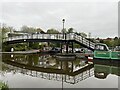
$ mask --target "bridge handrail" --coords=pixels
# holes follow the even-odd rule
[[[91,46],[93,49],[95,47],[95,43],[94,43],[91,41],[86,39],[85,37],[75,34],[75,40],[76,40],[88,46]]]
[[[37,34],[29,34],[25,35],[27,34],[24,35],[11,37],[8,37],[3,40],[3,42],[16,40],[25,39],[25,40],[28,39],[51,39],[64,40],[75,40],[86,45],[87,46],[93,48],[95,47],[95,43],[91,42],[93,41],[88,40],[84,37],[76,34],[75,33],[63,34],[39,34],[35,33]]]
[[[8,66],[6,67],[9,67],[12,71],[13,69],[13,73],[15,69],[16,71],[16,72],[24,74],[29,75],[33,77],[36,77],[46,79],[59,81],[63,81],[67,83],[73,84],[78,83],[78,82],[86,79],[94,75],[94,68],[91,68],[78,74],[79,75],[72,76],[65,74],[60,74],[52,73],[42,72],[34,70],[24,69],[26,68],[21,68],[17,66],[13,66],[9,64],[4,64]],[[26,71],[26,73],[23,72]]]
[[[65,40],[65,36],[63,39],[63,34],[27,34],[29,35],[24,35],[11,37],[8,37],[3,40],[3,42],[8,41],[10,41],[22,39],[58,39]]]

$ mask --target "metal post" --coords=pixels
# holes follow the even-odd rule
[[[39,33],[37,31],[37,40],[38,38]]]
[[[61,51],[62,54],[62,43],[60,43]]]
[[[63,21],[63,40],[64,38],[64,27],[65,19],[61,20]]]
[[[63,68],[63,66],[62,68],[63,64],[61,60],[61,71]]]
[[[65,41],[67,38],[66,32],[65,31]]]
[[[68,53],[68,40],[66,43],[66,53]]]
[[[89,48],[90,46],[90,42],[91,34],[90,31],[88,37],[89,35]]]
[[[89,41],[89,48],[90,46],[90,39]]]
[[[72,44],[72,53],[74,53],[73,48],[74,48],[73,45],[73,41]]]
[[[83,35],[82,37],[82,44],[83,42]]]

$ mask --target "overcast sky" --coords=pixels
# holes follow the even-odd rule
[[[99,37],[103,38],[112,37],[118,36],[118,4],[117,0],[113,1],[114,0],[106,0],[102,1],[94,0],[91,2],[88,0],[80,0],[80,2],[68,2],[70,1],[65,2],[61,1],[63,2],[36,2],[31,0],[30,2],[7,2],[7,0],[4,1],[6,2],[2,2],[2,9],[0,12],[3,15],[0,17],[0,21],[5,23],[9,26],[13,26],[15,28],[19,30],[22,25],[25,25],[38,28],[39,27],[45,31],[50,28],[54,28],[60,30],[62,29],[62,21],[63,17],[66,21],[65,22],[65,28],[67,28],[67,29],[71,27],[75,29],[75,31],[88,33],[90,32],[93,38],[94,37]]]

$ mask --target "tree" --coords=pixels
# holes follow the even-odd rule
[[[120,46],[120,37],[118,40],[118,46]]]
[[[66,28],[65,28],[60,31],[63,33],[67,33],[67,32]]]
[[[118,37],[115,37],[114,40],[118,40]]]
[[[28,30],[29,28],[25,25],[21,27],[21,31],[24,33],[28,32]]]
[[[87,36],[87,34],[83,32],[81,32],[80,35],[86,38]]]
[[[36,33],[37,31],[35,28],[26,26],[27,25],[25,25],[21,27],[21,31],[24,33]]]
[[[68,31],[68,33],[73,33],[74,28],[73,30],[73,28],[69,28]]]
[[[2,28],[0,26],[0,52],[2,48]]]
[[[37,28],[37,33],[41,33],[44,34],[45,33],[41,28]]]
[[[2,38],[4,38],[8,37],[8,33],[12,33],[16,30],[12,27],[8,26],[4,24],[2,28]]]
[[[99,42],[101,43],[104,43],[104,40],[102,39],[101,38]]]
[[[76,34],[81,36],[85,38],[87,37],[87,34],[83,32],[78,32],[80,33],[76,32]]]
[[[102,43],[104,43],[109,47],[113,47],[114,45],[114,40],[104,40],[104,42]]]
[[[117,37],[115,37],[114,40],[114,47],[117,46],[119,46],[119,41],[120,39]]]
[[[44,33],[42,34],[46,33],[40,28],[37,28],[37,29],[33,27],[29,27],[25,25],[21,27],[21,32],[24,33]]]
[[[55,29],[51,28],[52,29],[48,29],[47,32],[49,34],[56,34],[61,33]]]

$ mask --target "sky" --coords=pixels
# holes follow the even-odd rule
[[[51,0],[39,0],[41,1],[35,0],[25,0],[17,1],[13,0],[7,1],[9,0],[2,0],[0,4],[1,9],[0,10],[0,23],[4,23],[15,28],[16,30],[20,30],[20,28],[24,25],[26,25],[30,27],[40,28],[46,31],[51,28],[54,28],[60,31],[63,27],[62,19],[65,19],[65,28],[67,29],[71,27],[75,29],[73,30],[79,32],[91,33],[91,37],[97,38],[98,37],[102,38],[113,37],[118,36],[118,0],[74,0],[74,2],[71,0],[63,0],[59,1]]]

